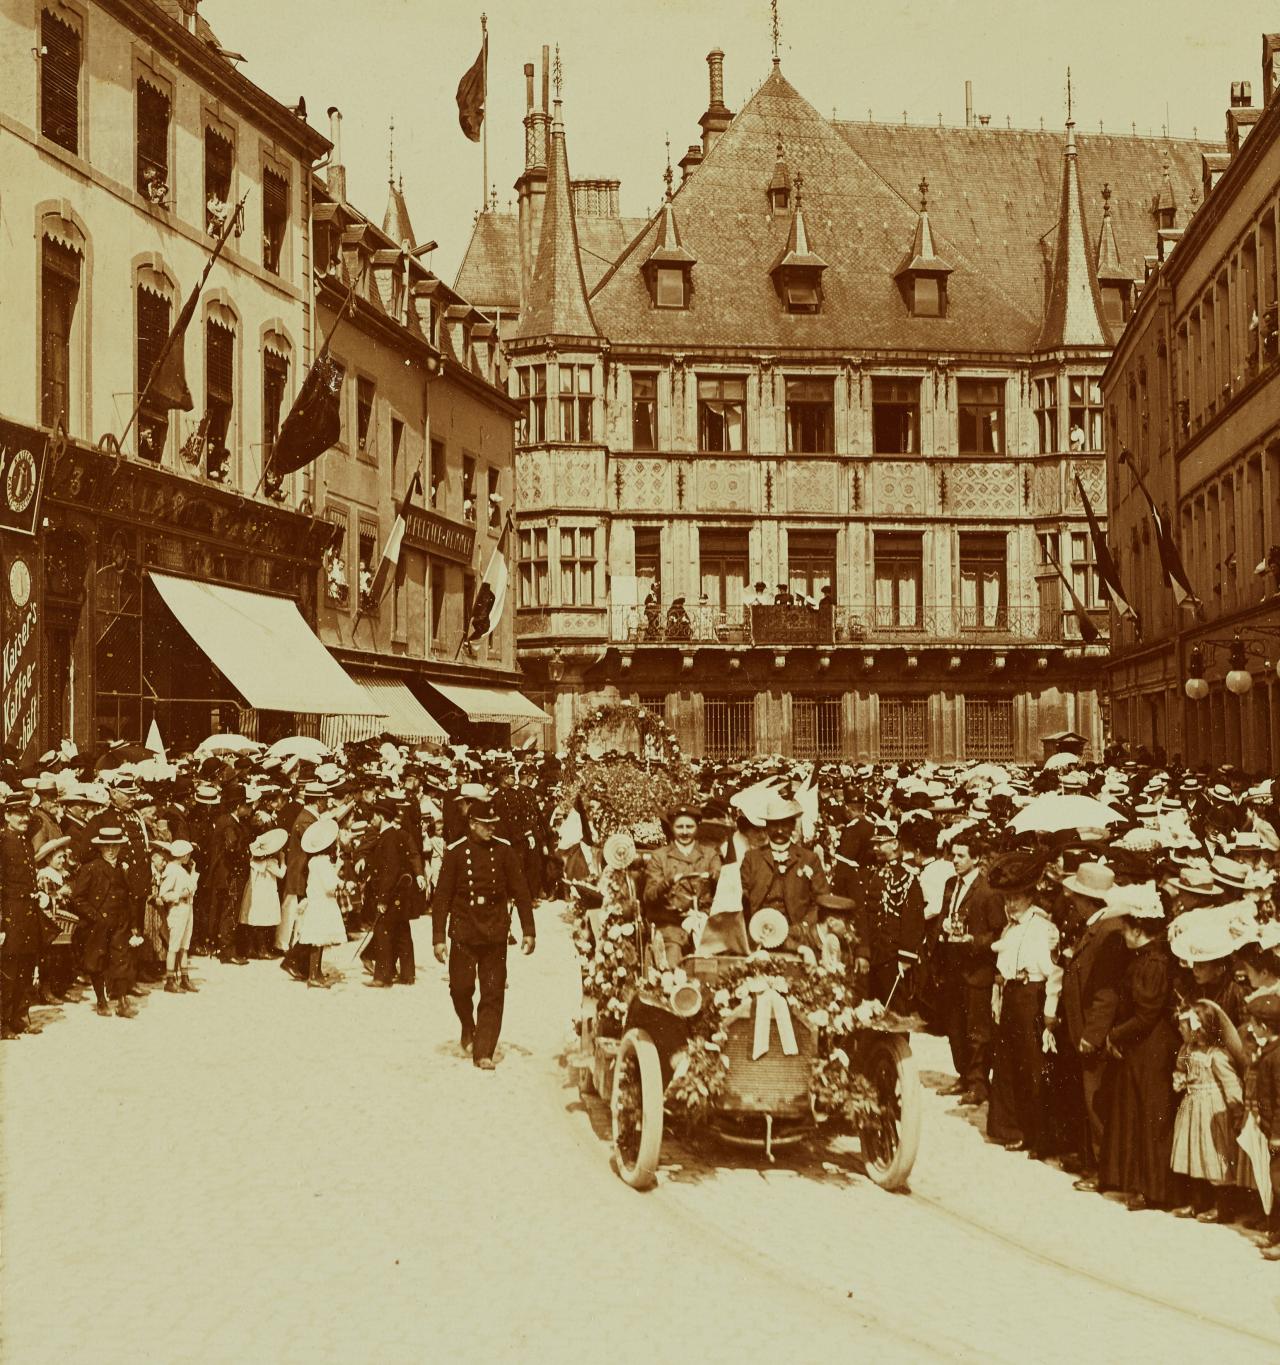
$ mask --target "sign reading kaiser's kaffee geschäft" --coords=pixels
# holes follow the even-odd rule
[[[41,567],[37,537],[49,442],[49,434],[0,420],[0,740],[8,756],[21,765],[32,756],[39,737],[41,631],[39,617]]]
[[[38,529],[49,439],[47,433],[0,419],[0,529],[34,537]]]

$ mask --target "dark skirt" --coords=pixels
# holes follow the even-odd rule
[[[1172,1025],[1164,1020],[1125,1054],[1122,1061],[1113,1067],[1113,1094],[1104,1130],[1099,1165],[1100,1188],[1143,1195],[1150,1204],[1169,1205],[1179,1192],[1171,1167],[1172,1142],[1177,1100],[1172,1084],[1179,1039]]]

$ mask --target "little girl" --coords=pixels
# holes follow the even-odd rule
[[[240,921],[245,931],[245,937],[252,940],[247,946],[250,955],[260,958],[270,956],[270,945],[281,922],[280,883],[285,874],[285,863],[282,852],[290,837],[285,829],[273,828],[258,835],[250,845],[250,862],[249,875],[243,896]]]
[[[1187,1177],[1191,1201],[1174,1212],[1181,1217],[1195,1217],[1202,1222],[1226,1221],[1227,1215],[1221,1192],[1234,1183],[1236,1132],[1243,1105],[1242,1083],[1223,1044],[1220,1018],[1209,1003],[1200,1000],[1178,1014],[1182,1042],[1173,1079],[1174,1088],[1183,1094],[1174,1124],[1171,1170]]]
[[[326,987],[330,984],[323,975],[322,959],[324,947],[343,945],[347,938],[338,898],[339,878],[333,855],[340,829],[332,818],[322,817],[306,828],[301,839],[301,850],[310,857],[306,869],[305,904],[301,906],[297,943],[310,949],[310,957],[307,984],[313,987]]]
[[[166,992],[175,993],[181,991],[197,993],[198,989],[191,981],[187,967],[187,955],[191,942],[194,914],[194,898],[199,876],[189,865],[193,847],[187,840],[177,840],[167,846],[168,859],[161,875],[156,897],[159,905],[167,911]]]

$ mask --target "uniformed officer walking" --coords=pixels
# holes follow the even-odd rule
[[[475,801],[468,812],[469,833],[447,846],[432,903],[433,941],[437,961],[446,962],[446,936],[452,941],[448,956],[451,999],[461,1024],[461,1046],[472,1053],[475,1067],[491,1071],[503,1015],[511,902],[515,902],[523,934],[521,950],[526,956],[535,950],[535,926],[530,895],[518,858],[509,844],[494,835],[498,817],[489,801]],[[479,1006],[474,1003],[477,981],[479,986]]]

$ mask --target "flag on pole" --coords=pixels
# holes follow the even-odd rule
[[[1074,589],[1073,584],[1065,573],[1052,547],[1052,541],[1050,537],[1045,543],[1049,559],[1066,588],[1073,611],[1078,621],[1082,641],[1086,644],[1094,644],[1100,637],[1100,632],[1089,616],[1086,608]]]
[[[145,400],[154,409],[191,411],[193,402],[185,373],[185,334],[198,305],[204,285],[240,215],[244,202],[243,198],[237,207],[227,214],[221,233],[198,281],[185,302],[144,385],[138,400],[139,410]]]
[[[1195,593],[1191,585],[1171,530],[1165,523],[1145,483],[1133,462],[1131,454],[1127,449],[1122,449],[1119,459],[1128,465],[1133,476],[1148,505],[1155,529],[1163,576],[1166,586],[1172,591],[1178,606],[1190,606],[1197,611],[1202,605],[1201,600]]]
[[[1129,618],[1135,622],[1135,627],[1139,627],[1139,616],[1125,596],[1121,583],[1118,569],[1079,475],[1076,475],[1076,482],[1088,523],[1094,551],[1095,568],[1104,589],[1121,618]]]
[[[421,494],[423,488],[420,471],[416,471],[397,509],[397,515],[384,547],[382,556],[369,588],[369,598],[375,604],[381,601],[393,572],[397,570],[400,559],[403,538],[406,530],[407,512],[415,493]]]
[[[456,95],[460,127],[467,138],[474,142],[479,141],[485,113],[485,75],[487,35],[476,60],[459,81]]]
[[[491,554],[475,598],[463,644],[474,644],[493,633],[501,620],[507,591],[508,569],[505,554],[505,545],[511,526],[511,516],[509,513],[498,542]]]

